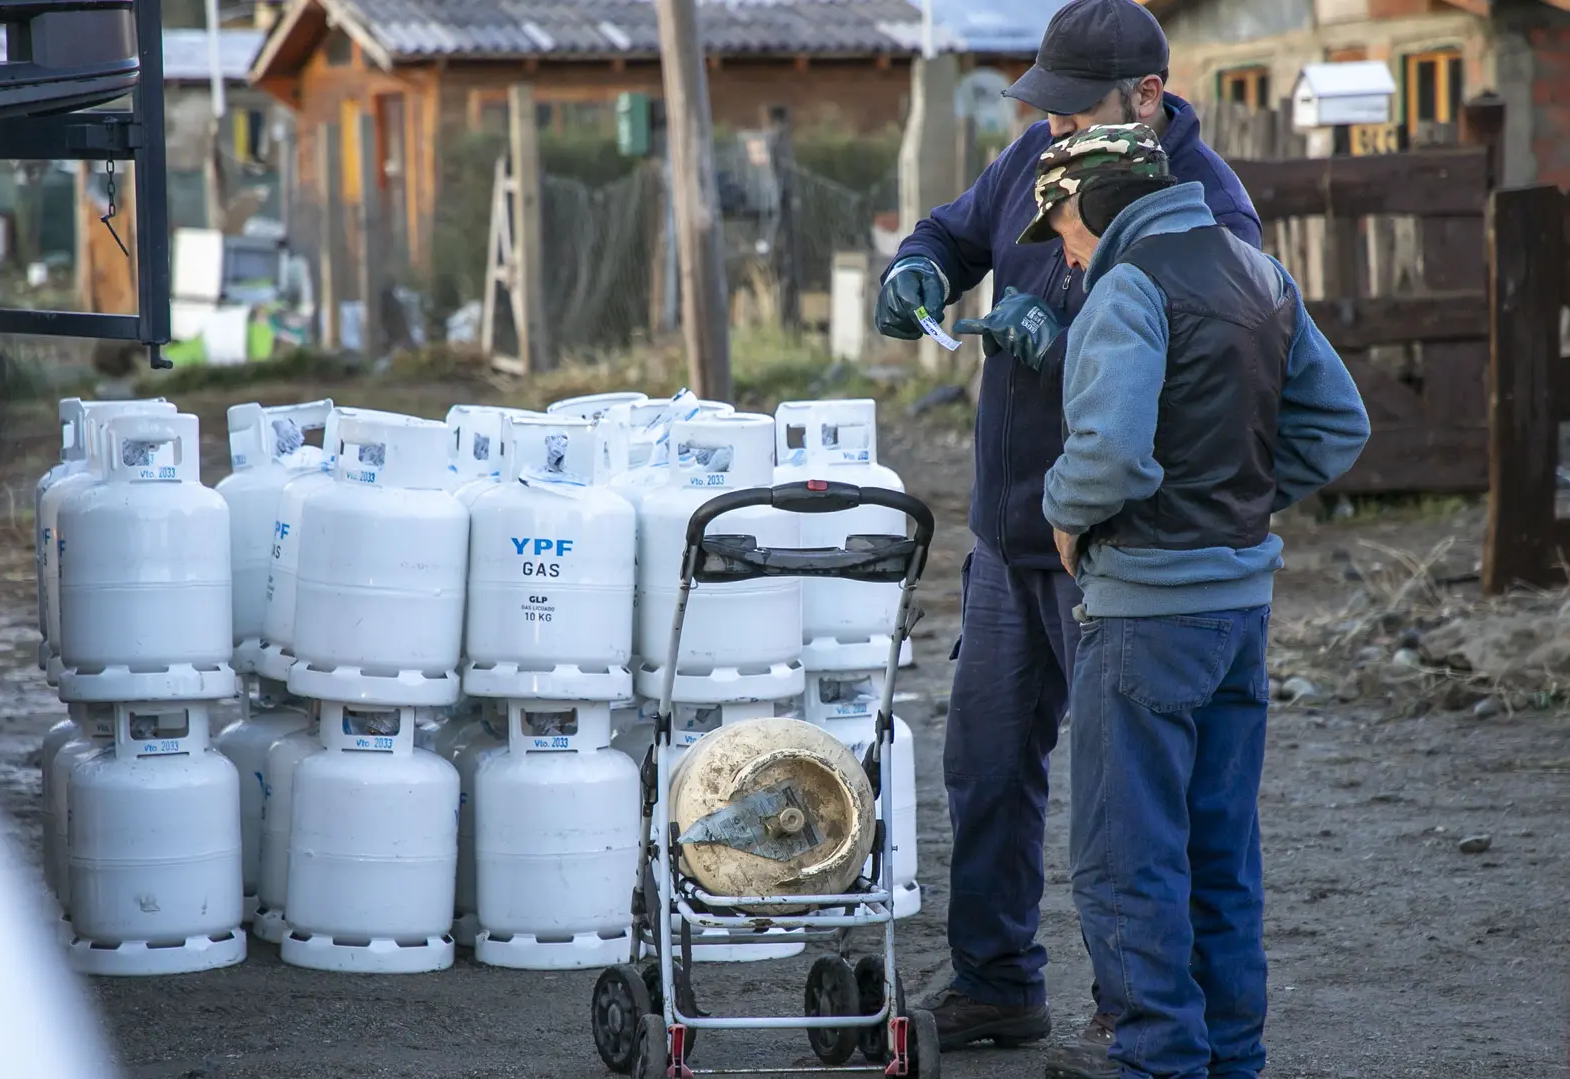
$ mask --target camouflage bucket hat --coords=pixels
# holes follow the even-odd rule
[[[1035,190],[1038,213],[1016,241],[1021,244],[1047,241],[1057,235],[1047,220],[1054,206],[1111,177],[1135,176],[1156,178],[1169,176],[1168,159],[1154,131],[1143,123],[1119,125],[1098,125],[1077,133],[1048,147],[1039,157]]]

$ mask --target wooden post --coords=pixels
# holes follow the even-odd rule
[[[529,372],[550,366],[545,314],[542,200],[537,116],[532,84],[518,83],[509,90],[509,152],[512,182],[511,188],[513,257],[513,304],[518,340],[518,358]]]
[[[321,216],[319,243],[319,275],[317,303],[319,341],[325,349],[337,349],[340,343],[339,305],[343,302],[344,257],[341,247],[343,208],[341,198],[341,171],[342,157],[339,127],[336,123],[325,123],[318,128],[316,142],[316,168]]]
[[[722,223],[712,147],[712,122],[705,67],[698,33],[695,0],[656,0],[656,7],[672,169],[672,188],[678,241],[682,319],[691,387],[702,398],[728,400],[732,397]]]
[[[1489,509],[1483,560],[1483,588],[1495,595],[1519,583],[1544,587],[1563,582],[1555,508],[1560,418],[1560,309],[1565,287],[1566,242],[1562,228],[1548,227],[1564,220],[1565,198],[1555,186],[1544,185],[1496,192],[1492,195],[1488,245],[1491,253],[1489,280],[1491,352],[1489,367]]]
[[[789,112],[784,106],[771,110],[772,145],[771,156],[779,197],[779,215],[774,254],[779,294],[779,313],[781,324],[787,331],[799,331],[801,324],[800,295],[800,267],[796,248],[797,206],[791,126]]]
[[[378,359],[387,347],[382,307],[387,280],[385,258],[386,223],[381,212],[382,163],[379,152],[374,112],[368,110],[361,114],[359,124],[361,179],[361,196],[358,221],[361,246],[359,265],[359,291],[363,305],[361,328],[361,353],[368,358]]]

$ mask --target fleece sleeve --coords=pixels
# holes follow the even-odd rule
[[[1054,528],[1076,536],[1117,514],[1127,502],[1149,498],[1160,486],[1164,473],[1153,456],[1160,395],[1165,373],[1169,332],[1162,295],[1147,275],[1131,265],[1121,263],[1099,280],[1067,334],[1063,413],[1067,431],[1063,452],[1046,476],[1042,513]]]
[[[1345,474],[1357,460],[1370,434],[1370,424],[1358,389],[1345,364],[1308,314],[1299,296],[1296,331],[1288,360],[1280,407],[1275,462],[1276,495],[1272,507],[1273,513],[1288,508]]]
[[[913,257],[923,257],[935,263],[947,291],[946,300],[950,302],[980,283],[992,269],[992,239],[1000,174],[1012,165],[1010,159],[1017,147],[1017,142],[990,165],[969,189],[952,202],[935,208],[928,216],[917,223],[912,232],[901,244],[884,280],[893,272],[901,261]]]

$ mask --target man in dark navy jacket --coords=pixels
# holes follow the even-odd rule
[[[1143,122],[1156,131],[1178,181],[1199,181],[1215,220],[1257,248],[1261,237],[1258,216],[1235,174],[1200,138],[1198,118],[1188,103],[1164,91],[1169,48],[1158,22],[1135,0],[1074,0],[1054,15],[1034,65],[1006,94],[1048,114],[1005,150],[967,192],[917,224],[885,276],[877,307],[877,327],[890,338],[919,340],[918,306],[934,316],[992,272],[995,310],[978,324],[986,353],[975,435],[976,472],[969,521],[976,542],[962,573],[962,628],[947,727],[945,773],[954,838],[948,927],[954,973],[952,986],[922,1004],[937,1017],[943,1049],[989,1039],[1006,1046],[1037,1040],[1050,1033],[1044,981],[1045,950],[1037,941],[1050,754],[1066,704],[1077,632],[1072,613],[1081,595],[1061,562],[1041,508],[1045,474],[1062,451],[1062,365],[1066,332],[1040,356],[1018,346],[1009,319],[1028,316],[1029,306],[1010,304],[1008,290],[1047,300],[1066,329],[1086,299],[1082,273],[1066,264],[1061,242],[1016,244],[1037,213],[1035,191],[1037,159],[1053,142],[1097,124]],[[1084,1037],[1094,1046],[1110,1045],[1113,1018],[1099,1009]]]

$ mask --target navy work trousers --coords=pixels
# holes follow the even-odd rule
[[[1078,632],[1072,613],[1081,596],[1072,576],[1061,571],[1009,567],[995,550],[979,541],[965,564],[962,579],[962,625],[946,732],[944,766],[953,836],[948,927],[956,990],[983,1003],[1019,1006],[1044,1004],[1046,950],[1036,939],[1044,878],[1043,851],[1048,795],[1048,763],[1066,707]]]
[[[1110,1054],[1125,1079],[1256,1079],[1265,1063],[1266,961],[1262,938],[1263,899],[1258,808],[1269,693],[1265,660],[1269,607],[1188,616],[1096,619],[1083,625],[1073,682],[1071,845],[1075,901],[1105,1010],[1119,1015]]]

